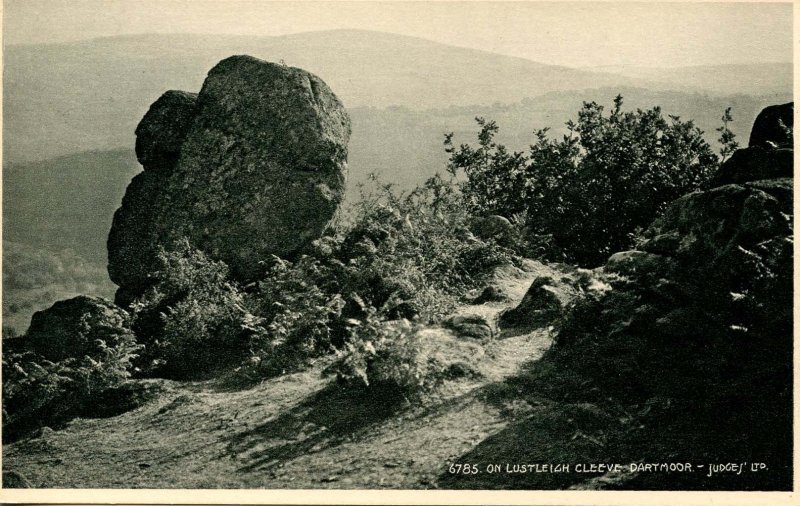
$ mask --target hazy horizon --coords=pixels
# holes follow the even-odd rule
[[[627,66],[666,68],[687,66],[792,62],[792,3],[711,3],[545,2],[275,2],[244,0],[137,0],[4,0],[3,27],[5,45],[75,42],[104,37],[158,34],[184,34],[218,36],[255,36],[276,37],[302,33],[341,30],[361,30],[416,37],[453,46],[482,50],[548,64],[581,68]]]

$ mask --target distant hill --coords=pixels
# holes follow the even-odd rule
[[[3,172],[3,242],[15,242],[52,251],[70,249],[88,260],[104,266],[106,258],[105,243],[113,214],[119,205],[130,179],[141,169],[131,149],[100,152],[86,152],[28,164],[5,164]]]
[[[106,272],[106,240],[113,215],[131,178],[141,169],[131,149],[101,152],[86,152],[29,164],[5,164],[3,171],[3,332],[20,334],[26,331],[32,314],[51,305],[55,301],[82,293],[112,297],[115,289]]]
[[[765,63],[691,66],[670,68],[623,66],[614,66],[596,67],[590,70],[621,75],[634,79],[647,81],[675,89],[688,89],[705,90],[712,93],[727,95],[737,94],[762,95],[784,94],[793,88],[793,63]]]
[[[167,89],[198,90],[207,71],[223,57],[242,53],[307,69],[323,78],[349,108],[400,106],[415,110],[479,104],[512,103],[551,92],[637,86],[649,89],[686,88],[685,83],[670,84],[610,73],[558,67],[478,50],[455,47],[407,36],[356,30],[339,30],[272,37],[197,35],[142,35],[105,38],[65,44],[6,46],[4,73],[4,157],[15,162],[40,160],[85,150],[104,150],[133,145],[133,130],[151,103]],[[761,73],[749,76],[739,73],[733,83],[740,83],[739,91],[752,90],[755,80],[765,85],[765,95],[783,87],[784,80],[765,82]],[[710,90],[725,74],[724,69],[710,76],[707,83],[694,83],[696,89]],[[790,84],[783,92],[791,93]]]

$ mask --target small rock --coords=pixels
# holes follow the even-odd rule
[[[656,277],[671,266],[670,259],[661,255],[635,250],[631,250],[616,253],[609,258],[604,268],[606,272],[612,272],[624,276],[640,278],[647,275],[651,275]]]
[[[471,227],[472,232],[478,237],[482,239],[494,239],[501,243],[512,239],[514,228],[510,221],[504,217],[497,215],[490,215],[490,216],[473,220]]]
[[[101,340],[109,346],[116,346],[121,338],[130,337],[125,328],[127,316],[126,312],[105,299],[98,297],[80,295],[73,298],[56,302],[49,308],[34,313],[24,343],[27,348],[49,360],[56,361],[72,358],[82,358],[87,355],[95,356],[103,352],[96,341]]]
[[[481,291],[479,295],[472,300],[472,304],[482,304],[488,302],[493,302],[504,301],[509,298],[503,289],[494,285],[488,285]]]
[[[500,327],[524,325],[538,325],[548,323],[562,312],[563,304],[555,288],[553,278],[541,276],[534,280],[519,305],[515,308],[503,312],[500,317]]]
[[[30,483],[25,476],[18,472],[11,470],[7,471],[2,471],[2,488],[32,488]]]
[[[465,337],[477,339],[491,339],[496,334],[494,325],[487,320],[484,316],[473,314],[452,316],[444,322],[444,326],[454,331],[460,337]]]
[[[50,437],[55,431],[51,428],[47,426],[43,426],[34,433],[34,437],[39,438],[46,439]]]

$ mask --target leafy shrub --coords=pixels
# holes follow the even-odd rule
[[[271,268],[266,278],[258,283],[258,289],[250,298],[250,305],[254,314],[248,314],[245,328],[251,332],[249,347],[251,357],[247,372],[258,376],[271,375],[300,367],[309,359],[333,350],[336,321],[341,315],[344,302],[339,294],[327,294],[320,286],[331,269],[325,269],[318,260],[305,256],[294,263],[274,257]]]
[[[242,359],[245,355],[247,343],[243,326],[247,312],[241,290],[228,279],[228,269],[224,263],[211,260],[203,253],[191,247],[186,239],[174,243],[169,249],[161,248],[158,254],[159,267],[154,276],[155,284],[131,306],[134,332],[147,348],[141,364],[144,370],[168,376],[185,377],[200,375]]]
[[[153,277],[153,286],[132,305],[134,332],[147,347],[139,365],[148,373],[184,378],[228,365],[243,364],[238,370],[250,378],[270,376],[302,367],[314,359],[346,346],[352,336],[349,322],[373,318],[388,320],[403,318],[434,321],[448,313],[462,294],[476,286],[498,265],[514,261],[514,253],[492,240],[478,240],[468,230],[469,217],[465,213],[461,195],[454,181],[437,176],[408,194],[397,194],[390,185],[383,185],[376,193],[366,194],[353,210],[351,221],[292,259],[265,258],[265,276],[243,290],[228,280],[227,267],[221,262],[214,262],[183,239],[158,252],[159,268]]]
[[[352,286],[370,304],[378,308],[383,307],[389,299],[389,294],[370,291],[369,286],[397,286],[396,293],[417,299],[416,312],[394,314],[389,317],[412,317],[418,314],[428,321],[445,315],[452,307],[452,297],[456,297],[479,284],[498,265],[513,262],[516,258],[512,251],[499,245],[493,240],[483,241],[474,237],[469,231],[470,216],[464,212],[463,197],[453,179],[447,180],[438,175],[429,179],[425,184],[406,194],[396,194],[390,185],[382,185],[377,193],[364,194],[356,206],[354,222],[344,235],[340,256],[342,263],[357,266],[362,273],[372,273],[363,277],[364,284]]]
[[[631,248],[636,230],[649,224],[668,202],[701,186],[718,166],[718,159],[693,123],[674,116],[664,119],[659,107],[646,111],[622,112],[622,96],[617,96],[609,116],[603,115],[604,108],[593,102],[584,104],[576,122],[567,122],[569,133],[559,140],[549,139],[546,128],[537,132],[535,141],[528,154],[510,151],[493,141],[498,128],[495,122],[479,118],[478,146],[461,145],[457,150],[453,145],[451,133],[445,140],[446,150],[450,153],[449,170],[453,174],[463,171],[467,179],[463,186],[464,197],[472,212],[478,215],[497,214],[525,224],[529,239],[536,249],[555,260],[565,260],[591,266],[600,265],[612,252]],[[724,140],[728,146],[732,140],[729,133]]]
[[[405,319],[388,321],[379,318],[376,311],[372,308],[364,320],[360,321],[353,320],[351,329],[352,337],[338,354],[337,359],[330,370],[336,374],[337,380],[344,387],[368,388],[391,394],[397,394],[407,398],[432,389],[446,376],[446,367],[433,356],[426,353],[418,334],[420,326]]]
[[[122,385],[130,376],[133,361],[142,347],[128,331],[124,336],[118,335],[115,345],[110,346],[100,339],[97,344],[97,352],[90,356],[69,358],[56,362],[49,361],[32,352],[16,353],[5,353],[3,357],[3,422],[4,440],[8,441],[36,428],[46,425],[58,425],[75,416],[89,416],[96,411],[94,404],[98,398],[115,398],[107,394]],[[113,412],[114,406],[103,406],[104,411]]]
[[[335,350],[348,349],[352,353],[366,357],[361,335],[384,320],[410,319],[428,322],[437,320],[452,311],[458,297],[481,282],[497,265],[511,262],[516,258],[512,252],[494,242],[477,239],[468,230],[469,217],[466,213],[455,181],[436,176],[408,194],[397,194],[391,185],[381,185],[373,192],[362,191],[361,198],[350,211],[350,218],[334,235],[321,238],[303,255],[292,261],[270,258],[267,273],[247,299],[251,313],[245,326],[250,334],[250,359],[242,369],[250,376],[267,376],[300,367],[312,359]],[[386,352],[393,356],[411,342],[407,338],[398,350],[390,348],[388,334],[381,342]]]

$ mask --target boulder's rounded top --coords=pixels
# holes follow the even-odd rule
[[[137,138],[135,147],[138,160],[146,170],[174,168],[180,155],[181,147],[192,124],[196,115],[197,94],[176,90],[171,90],[166,92],[153,103],[137,127],[135,133]]]
[[[793,125],[793,101],[785,104],[768,106],[761,111],[754,122],[749,141],[749,146],[752,147],[760,146],[765,147],[791,147],[793,143],[793,137],[792,133]]]

